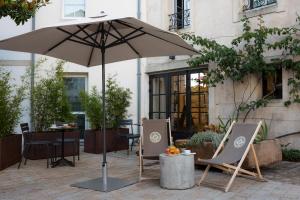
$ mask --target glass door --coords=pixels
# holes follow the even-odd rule
[[[171,76],[171,85],[170,100],[171,110],[170,108],[171,119],[172,129],[175,130],[179,130],[177,131],[183,130],[187,128],[187,118],[188,112],[187,108],[186,81],[186,76],[185,74],[181,74],[179,75],[175,75]]]
[[[86,121],[85,112],[84,112],[80,102],[80,92],[82,91],[86,91],[87,87],[86,88],[87,77],[83,76],[79,77],[64,77],[64,81],[68,99],[70,103],[71,107],[72,114],[75,116],[77,125],[78,125],[79,130],[81,130],[80,138],[83,139],[84,129],[85,131],[86,125]]]
[[[195,73],[191,73],[190,76],[190,80],[191,100],[190,108],[191,118],[191,127],[194,132],[200,131],[203,130],[203,127],[208,124],[208,87],[203,82],[203,78],[206,74],[202,72],[197,72]]]
[[[149,96],[150,98],[149,117],[153,119],[163,119],[170,117],[171,119],[172,131],[181,137],[185,135],[187,137],[193,133],[203,130],[203,126],[208,125],[208,87],[203,82],[203,78],[207,72],[207,68],[202,69],[191,70],[153,75],[150,76],[150,91]]]

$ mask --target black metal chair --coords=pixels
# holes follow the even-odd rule
[[[134,144],[137,143],[140,137],[140,134],[134,134],[133,129],[133,125],[135,125],[140,126],[137,124],[133,124],[133,120],[131,119],[126,119],[121,121],[119,126],[122,127],[129,127],[129,133],[120,133],[118,134],[122,137],[126,137],[128,140],[129,142],[131,139],[130,150],[131,151],[132,151]],[[128,150],[128,155],[129,153],[129,148]]]
[[[49,168],[49,159],[50,157],[52,163],[52,158],[50,149],[51,147],[51,141],[43,140],[32,140],[32,135],[33,133],[29,131],[29,127],[28,123],[21,123],[20,125],[22,133],[24,140],[24,146],[21,159],[19,163],[18,168],[19,169],[23,160],[23,156],[25,158],[24,165],[28,164],[27,163],[27,159],[29,155],[28,155],[33,145],[45,145],[47,152],[47,168]]]

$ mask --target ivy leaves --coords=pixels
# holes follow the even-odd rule
[[[286,27],[282,28],[276,27],[266,27],[262,17],[259,17],[257,25],[255,29],[252,26],[248,18],[243,18],[242,21],[243,25],[242,34],[231,41],[231,46],[222,45],[213,40],[208,39],[193,35],[188,34],[184,34],[183,38],[190,41],[195,45],[200,47],[200,56],[192,59],[187,63],[191,66],[196,67],[208,63],[217,63],[216,67],[210,70],[204,80],[207,85],[211,87],[216,87],[217,84],[222,83],[226,80],[229,79],[235,82],[244,82],[245,78],[250,75],[254,75],[260,77],[264,74],[274,73],[278,67],[281,67],[292,72],[294,76],[289,79],[288,84],[290,88],[289,94],[290,94],[289,100],[284,105],[289,105],[292,103],[300,103],[300,98],[299,94],[300,90],[300,66],[299,62],[294,62],[293,58],[300,55],[300,39],[298,39],[297,35],[300,31],[295,27]],[[252,110],[256,109],[267,104],[268,99],[264,97],[260,99],[249,102],[244,102],[238,107],[241,111]],[[281,52],[281,56],[276,60],[266,61],[265,56],[271,53],[273,51]],[[300,17],[298,17],[296,21],[300,22]]]
[[[14,20],[17,25],[23,24],[27,21],[32,17],[33,17],[35,13],[39,8],[48,4],[50,0],[34,0],[30,1],[24,0],[0,0],[0,19],[3,17],[9,16]]]

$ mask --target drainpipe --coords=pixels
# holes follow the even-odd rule
[[[30,82],[30,119],[31,129],[33,130],[34,126],[35,127],[33,118],[34,116],[34,110],[33,112],[34,102],[32,101],[33,97],[34,80],[35,68],[35,54],[33,53],[31,53],[31,59]],[[36,19],[34,15],[32,18],[32,30],[33,32],[36,28]]]
[[[137,124],[141,124],[141,60],[139,57],[137,60]],[[140,19],[141,19],[141,0],[137,0],[137,18]],[[140,127],[139,125],[137,129],[138,133],[139,135],[140,133]]]

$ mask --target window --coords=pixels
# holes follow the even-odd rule
[[[181,136],[180,138],[188,137],[190,133],[197,132],[203,130],[203,127],[208,124],[208,88],[201,81],[207,72],[207,69],[202,69],[198,70],[186,71],[171,73],[159,74],[150,76],[150,110],[149,117],[155,119],[171,117],[172,130],[173,138],[175,132],[185,133],[185,136]]]
[[[64,0],[64,17],[70,18],[74,18],[85,17],[85,0]]]
[[[86,81],[87,83],[87,77],[83,76],[80,76],[76,77],[64,77],[64,80],[67,96],[70,103],[72,113],[75,117],[75,120],[78,126],[79,130],[81,130],[81,138],[83,138],[84,131],[86,126],[86,120],[85,113],[82,108],[81,105],[80,101],[80,97],[79,95],[81,91],[86,91],[87,86]]]
[[[175,0],[174,5],[174,13],[170,15],[169,14],[170,21],[169,30],[173,30],[186,28],[186,27],[190,26],[190,0]]]
[[[278,1],[276,0],[245,0],[244,10],[249,10],[265,6],[269,5],[274,4]]]
[[[274,99],[282,99],[282,68],[278,68],[275,72],[265,73],[264,73],[262,78],[263,90],[263,96],[267,98]]]

